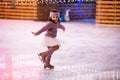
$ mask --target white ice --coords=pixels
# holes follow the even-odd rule
[[[47,49],[42,46],[41,47],[42,39],[45,33],[43,33],[36,37],[31,34],[32,31],[37,31],[43,27],[46,23],[47,22],[37,21],[16,20],[10,20],[0,19],[0,49],[1,60],[0,69],[2,72],[2,69],[6,69],[6,60],[11,56],[11,59],[8,59],[8,61],[11,60],[12,62],[12,66],[15,67],[15,71],[14,69],[13,72],[14,80],[120,80],[120,32],[120,28],[112,27],[108,27],[96,26],[95,23],[87,23],[78,21],[68,22],[62,22],[61,24],[65,26],[66,30],[64,33],[62,30],[58,30],[58,35],[57,37],[60,41],[61,45],[60,49],[53,54],[51,63],[55,66],[55,70],[45,70],[43,69],[43,65],[40,61],[37,56],[38,53],[43,51]],[[2,80],[6,79],[6,78],[5,74],[0,73],[3,74],[0,76]],[[9,57],[3,55],[9,54]]]

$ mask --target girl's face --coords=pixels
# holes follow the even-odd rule
[[[56,14],[55,16],[53,16],[51,17],[53,21],[58,22],[59,18]]]

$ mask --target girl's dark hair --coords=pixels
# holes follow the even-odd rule
[[[51,12],[60,12],[56,9],[52,9],[52,10],[49,11]]]
[[[53,9],[49,12],[60,12],[58,10],[54,9]],[[54,22],[52,23],[56,23],[51,19],[53,18],[49,17],[48,20],[49,21]],[[58,19],[59,24],[60,23],[60,19]]]

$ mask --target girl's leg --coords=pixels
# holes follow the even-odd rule
[[[55,49],[53,50],[58,50],[59,49],[59,45],[55,45],[57,46],[51,46],[53,47],[48,46],[48,49],[51,48]]]
[[[51,46],[53,47],[48,46],[48,51],[40,53],[40,54],[37,55],[40,56],[41,56],[43,64],[44,62],[45,64],[46,58],[47,55],[49,60],[48,61],[50,61],[52,53],[56,50],[60,49],[59,48],[59,45],[55,45],[57,46]],[[50,58],[50,59],[49,59],[49,58]]]
[[[37,55],[40,56],[41,56],[43,64],[44,63],[46,63],[46,58],[48,57],[52,58],[50,57],[54,51],[54,49],[52,48],[48,48],[48,50]]]
[[[46,58],[51,55],[53,55],[51,54],[55,51],[54,50],[53,48],[48,48],[48,50],[37,55],[40,55],[42,59],[43,64],[44,63],[46,63]]]
[[[53,55],[53,52],[59,49],[59,46],[57,44],[56,46],[48,47],[48,51],[45,52],[46,57],[45,62],[44,68],[49,67],[47,68],[52,68],[55,67],[50,64],[52,53]]]

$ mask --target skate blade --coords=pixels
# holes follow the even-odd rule
[[[38,54],[38,57],[42,63],[44,63],[41,56]]]

